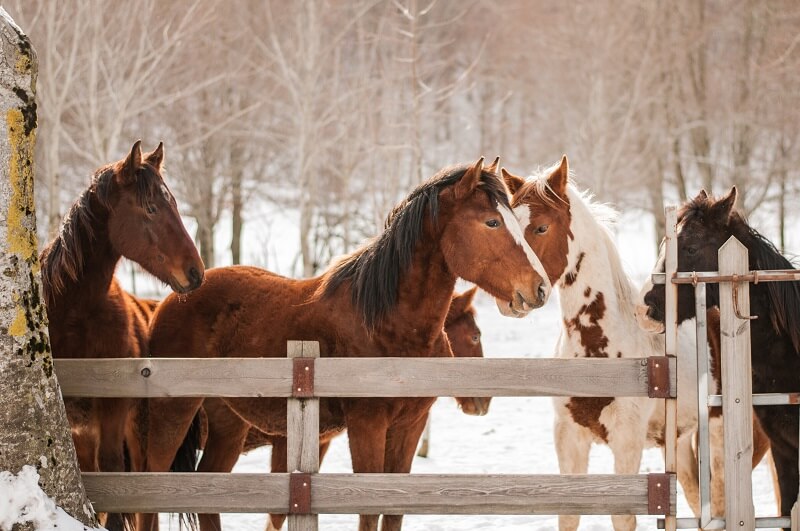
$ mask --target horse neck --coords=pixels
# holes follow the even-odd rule
[[[634,317],[635,303],[634,296],[635,290],[629,278],[623,269],[619,253],[606,227],[596,219],[577,193],[570,189],[571,232],[575,238],[568,242],[568,264],[558,284],[560,303],[564,317],[569,318],[578,314],[589,301],[593,300],[598,292],[603,293],[606,311],[605,317],[614,322],[630,324],[627,328],[638,330]]]
[[[91,210],[91,215],[87,217],[87,223],[78,223],[76,228],[79,245],[67,244],[62,240],[60,244],[65,247],[61,252],[81,253],[83,266],[77,273],[77,279],[72,279],[67,274],[62,275],[64,287],[58,294],[54,294],[55,304],[61,301],[69,303],[71,307],[75,307],[74,301],[94,301],[106,299],[113,279],[116,266],[121,256],[113,247],[108,232],[108,212],[94,196],[94,191],[90,190],[85,193],[90,194],[88,205]]]
[[[455,288],[456,277],[449,269],[439,244],[441,234],[427,229],[428,234],[418,243],[409,267],[400,278],[398,285],[398,304],[391,312],[383,326],[396,331],[402,328],[408,334],[407,338],[417,339],[426,344],[430,344],[441,335]]]

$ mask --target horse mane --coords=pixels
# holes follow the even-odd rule
[[[396,304],[400,279],[410,265],[417,245],[422,235],[424,216],[430,213],[431,221],[436,226],[439,208],[438,196],[441,191],[459,181],[469,169],[470,165],[458,165],[445,168],[415,189],[393,209],[387,218],[383,233],[362,247],[338,262],[326,273],[319,291],[323,297],[330,297],[344,282],[351,281],[351,301],[361,314],[364,323],[371,331],[381,322]],[[502,180],[494,173],[483,169],[478,186],[496,203],[510,208],[506,190]]]
[[[83,248],[87,243],[90,247],[96,238],[98,213],[93,210],[93,198],[106,213],[111,207],[110,201],[115,174],[120,170],[117,164],[109,164],[98,169],[92,176],[91,183],[71,206],[64,218],[58,233],[52,242],[42,251],[40,260],[44,293],[47,301],[51,302],[55,296],[63,291],[68,282],[77,282],[86,266],[85,258],[92,250]],[[136,186],[137,199],[142,206],[150,201],[158,189],[156,185],[161,181],[156,172],[151,169],[147,171],[139,171]]]
[[[771,322],[776,333],[788,336],[796,352],[800,352],[800,281],[782,281],[780,282],[768,282],[766,288],[770,304],[769,313]],[[748,249],[750,268],[756,270],[771,270],[796,269],[795,265],[780,253],[773,243],[751,226],[740,212],[733,210],[727,220],[727,228]],[[678,214],[679,223],[684,223],[694,218],[707,223],[715,219],[710,211],[714,204],[714,199],[697,197],[683,205]]]

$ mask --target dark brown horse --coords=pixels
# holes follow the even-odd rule
[[[138,140],[127,158],[96,170],[89,186],[71,207],[56,238],[41,253],[43,287],[46,300],[53,354],[57,358],[88,358],[139,357],[147,353],[148,321],[153,307],[149,301],[139,300],[122,290],[114,277],[114,270],[121,256],[131,259],[178,292],[184,293],[199,286],[203,277],[204,267],[178,213],[174,199],[164,183],[160,173],[164,153],[162,144],[144,157]],[[81,469],[85,471],[124,471],[124,444],[128,444],[132,469],[143,466],[137,438],[126,428],[134,399],[71,399],[66,401]],[[105,524],[110,530],[123,526],[122,518],[115,514]]]
[[[322,357],[453,357],[452,350],[443,329],[457,277],[473,282],[521,314],[543,305],[551,288],[539,261],[525,241],[510,209],[505,187],[495,172],[495,165],[484,169],[482,158],[476,165],[446,168],[413,191],[389,216],[386,229],[379,237],[325,271],[321,276],[303,280],[284,278],[253,267],[228,267],[209,271],[201,288],[181,298],[170,296],[160,305],[152,322],[150,347],[152,356],[225,357],[284,356],[288,339],[318,340]],[[323,438],[347,428],[354,472],[409,472],[413,455],[434,398],[366,399],[341,398],[320,400],[320,428]],[[148,471],[167,471],[203,400],[199,398],[150,400],[150,408],[160,410],[157,418],[151,417],[147,463]],[[232,398],[225,401],[241,417],[268,435],[286,437],[286,399],[260,398]],[[379,515],[361,515],[360,530],[377,530]],[[387,531],[401,528],[402,515],[385,515],[382,528]]]
[[[201,472],[231,472],[240,454],[267,445],[272,445],[271,468],[272,472],[287,472],[287,449],[285,437],[268,435],[249,425],[231,410],[222,399],[211,398],[204,401],[203,408],[206,416],[205,437],[201,426],[199,441],[185,441],[190,447],[181,450],[191,453],[196,451],[198,445],[205,450],[197,469]],[[475,310],[471,304],[477,288],[473,288],[453,298],[445,322],[445,330],[455,357],[483,357],[480,332],[475,321]],[[487,397],[456,399],[463,412],[472,415],[485,415],[488,411],[491,399]],[[201,514],[199,518],[201,531],[216,531],[221,529],[219,514]],[[283,514],[272,514],[269,519],[267,530],[280,530],[287,516]],[[327,451],[331,440],[342,432],[328,433],[320,443],[320,464]]]
[[[750,311],[757,319],[750,321],[752,350],[753,393],[794,392],[800,390],[800,282],[788,282],[749,283]],[[749,270],[773,270],[794,269],[793,264],[779,253],[773,244],[748,224],[743,215],[734,209],[737,192],[735,186],[725,197],[712,198],[703,190],[693,199],[682,205],[678,212],[677,242],[678,248],[678,272],[718,271],[718,250],[731,236],[735,236],[748,250]],[[788,514],[798,498],[798,406],[789,406],[759,406],[754,408],[763,429],[769,438],[779,482],[782,513]],[[645,296],[647,317],[663,324],[665,317],[665,285],[655,285]],[[678,321],[682,322],[695,316],[694,290],[687,284],[678,287]],[[719,286],[710,283],[707,288],[707,304],[712,307],[719,304]],[[656,266],[656,270],[664,271],[663,257]]]

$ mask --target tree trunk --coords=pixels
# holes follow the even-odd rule
[[[241,237],[243,226],[242,210],[243,208],[242,182],[242,172],[239,168],[234,168],[231,188],[232,204],[232,229],[231,250],[232,264],[241,264]]]
[[[41,294],[35,223],[33,183],[33,157],[36,123],[35,84],[38,67],[30,42],[4,10],[0,7],[0,43],[3,59],[0,63],[0,108],[7,130],[0,140],[0,221],[0,272],[0,404],[0,469],[17,474],[24,465],[34,466],[40,475],[39,483],[44,492],[69,514],[87,525],[94,526],[94,515],[85,495],[59,386],[53,371],[45,309]]]

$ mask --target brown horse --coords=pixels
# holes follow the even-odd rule
[[[88,358],[139,357],[146,354],[149,316],[152,312],[152,304],[126,293],[114,278],[114,270],[121,256],[131,259],[178,292],[184,293],[199,286],[203,277],[204,267],[178,213],[174,199],[164,183],[160,173],[164,152],[162,144],[145,156],[141,152],[141,143],[137,141],[126,159],[97,169],[90,185],[71,207],[56,237],[41,253],[43,287],[46,300],[53,354],[57,358]],[[138,441],[126,427],[134,399],[68,399],[66,403],[80,465],[83,471],[124,471],[124,444],[128,445],[133,468],[142,467]],[[116,515],[107,519],[106,528],[117,529],[124,525],[122,517]]]
[[[228,267],[209,271],[201,289],[180,298],[171,295],[160,305],[152,322],[150,347],[152,356],[225,357],[283,356],[289,339],[318,340],[322,357],[453,357],[443,326],[458,276],[474,283],[508,305],[510,309],[523,314],[545,303],[551,287],[537,258],[522,237],[520,228],[510,209],[506,189],[495,172],[496,164],[484,169],[482,158],[477,164],[446,168],[416,189],[392,211],[382,235],[328,269],[321,276],[303,280],[288,279],[251,267]],[[323,441],[330,434],[347,428],[354,472],[409,472],[413,455],[434,398],[321,399],[320,426]],[[151,416],[147,462],[148,471],[167,471],[203,399],[199,398],[151,399],[150,410],[159,410],[158,418]],[[286,400],[271,398],[225,398],[226,403],[241,417],[268,435],[286,437]],[[361,515],[360,530],[377,530],[379,515]],[[385,515],[383,530],[401,529],[402,515]]]
[[[240,454],[267,445],[272,445],[271,468],[272,472],[287,472],[287,449],[285,437],[268,435],[252,427],[231,411],[222,399],[211,398],[204,401],[203,406],[207,420],[205,438],[201,427],[199,441],[188,441],[189,447],[182,451],[195,452],[197,444],[205,450],[198,467],[199,472],[231,472]],[[454,295],[445,321],[445,330],[455,357],[483,357],[480,332],[475,321],[475,310],[471,304],[477,288],[473,288],[459,295]],[[470,415],[483,415],[488,412],[491,397],[462,398],[458,397],[457,401],[463,412]],[[200,514],[199,519],[201,531],[216,531],[221,529],[219,514]],[[272,514],[269,519],[267,531],[273,531],[281,528],[286,518],[285,514]],[[342,432],[328,433],[320,442],[320,464],[327,452],[331,439]]]

